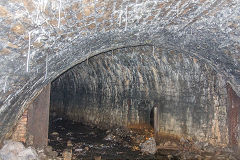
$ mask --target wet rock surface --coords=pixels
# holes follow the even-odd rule
[[[68,160],[69,159],[160,159],[167,160],[194,159],[198,160],[205,159],[213,159],[219,160],[224,159],[235,160],[239,159],[240,155],[234,152],[229,148],[225,148],[215,147],[207,143],[194,141],[184,137],[176,137],[160,134],[154,138],[153,129],[126,129],[120,128],[100,129],[95,126],[93,126],[66,120],[59,120],[51,123],[50,126],[49,139],[50,137],[49,143],[53,148],[51,152],[55,151],[59,153],[55,158]]]

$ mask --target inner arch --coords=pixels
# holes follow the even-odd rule
[[[67,71],[52,82],[51,103],[51,111],[60,116],[76,121],[92,124],[106,128],[120,126],[132,128],[142,126],[151,126],[150,121],[151,110],[154,108],[154,128],[156,133],[160,132],[183,136],[189,136],[201,141],[207,141],[215,145],[223,145],[228,143],[228,133],[223,131],[228,130],[226,122],[227,116],[227,94],[225,78],[205,62],[197,59],[187,54],[180,53],[177,51],[162,47],[162,48],[151,46],[137,46],[133,47],[127,47],[109,51],[90,58]],[[218,112],[218,108],[221,108],[221,113]],[[221,126],[218,124],[226,124]]]

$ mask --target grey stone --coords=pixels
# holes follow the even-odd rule
[[[116,136],[111,133],[107,135],[104,139],[104,140],[109,141],[114,141],[116,137],[114,137]]]
[[[51,155],[53,157],[57,157],[58,156],[58,152],[57,151],[53,151]]]
[[[40,153],[38,154],[39,160],[47,160],[48,159],[46,154],[42,153]]]
[[[0,152],[0,159],[5,160],[21,160],[16,154],[9,152],[11,153],[5,154],[1,154]]]
[[[19,152],[24,151],[22,150],[26,150],[25,149],[24,145],[20,142],[13,141],[11,140],[7,140],[9,141],[6,141],[5,140],[4,145],[0,151],[0,155],[6,155],[11,154],[11,157],[13,153],[14,154],[17,156]]]
[[[141,151],[144,153],[151,154],[155,154],[157,150],[155,139],[152,137],[150,138],[146,141],[145,142],[140,144]]]
[[[50,155],[52,151],[52,147],[50,146],[46,146],[44,149],[44,152],[48,155],[49,153]]]
[[[78,152],[82,152],[84,150],[81,148],[77,148],[73,151]]]
[[[3,148],[0,151],[0,156],[2,159],[3,160],[38,160],[38,155],[34,148],[30,148],[32,147],[25,148],[22,143],[9,140],[10,141],[5,141],[4,144]]]
[[[18,156],[20,160],[39,160],[37,153],[33,148],[29,147],[27,149],[23,150],[20,152],[19,152],[17,156]]]

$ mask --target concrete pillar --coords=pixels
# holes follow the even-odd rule
[[[48,144],[48,135],[49,117],[50,97],[50,87],[51,86],[50,84],[44,88],[40,94],[33,102],[29,107],[28,112],[28,118],[27,129],[29,136],[33,138],[33,146],[38,148],[49,145]]]

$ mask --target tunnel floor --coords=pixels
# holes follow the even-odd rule
[[[235,160],[239,159],[239,155],[234,154],[231,150],[219,148],[214,147],[208,144],[195,142],[185,139],[178,139],[174,137],[164,135],[160,135],[156,138],[157,150],[156,154],[153,155],[151,154],[142,153],[139,144],[147,140],[148,138],[153,136],[153,130],[149,128],[150,129],[128,129],[118,128],[104,129],[100,129],[95,126],[90,125],[86,125],[81,123],[63,119],[61,118],[56,118],[50,121],[49,128],[49,144],[58,154],[57,158],[62,158],[67,159],[67,153],[71,153],[71,159],[93,159],[97,160],[104,159],[158,159],[163,160],[194,159],[215,159],[219,160],[228,159]]]
[[[109,130],[100,129],[94,126],[86,125],[68,120],[63,120],[59,119],[50,123],[50,128],[49,133],[49,145],[53,147],[53,149],[59,153],[63,153],[65,149],[71,149],[73,154],[72,159],[96,159],[100,157],[103,159],[155,159],[154,155],[143,155],[139,150],[134,144],[131,137],[133,135],[128,135],[128,131],[118,128],[113,129]],[[162,155],[163,158],[167,156]]]

